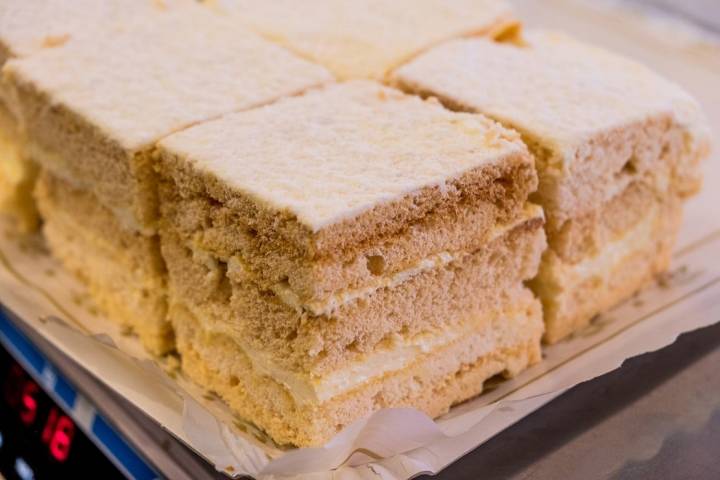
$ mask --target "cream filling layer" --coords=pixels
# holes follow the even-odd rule
[[[647,249],[648,245],[652,242],[657,223],[662,212],[659,204],[654,203],[649,209],[643,219],[618,239],[608,244],[596,255],[585,259],[575,264],[567,264],[558,260],[550,269],[552,275],[563,278],[562,285],[568,285],[578,284],[594,277],[600,278],[606,282],[618,264],[637,251]]]
[[[393,288],[424,272],[443,267],[451,263],[459,261],[475,252],[466,251],[454,252],[444,251],[422,259],[403,270],[381,276],[374,277],[364,286],[357,288],[351,288],[338,291],[322,300],[303,302],[300,297],[287,283],[278,283],[270,287],[277,297],[288,306],[298,311],[307,311],[316,316],[331,314],[337,308],[368,297],[378,290],[384,288]],[[527,204],[523,212],[515,221],[496,226],[491,232],[486,243],[489,243],[505,235],[510,231],[520,225],[535,218],[545,218],[541,207],[533,204]],[[254,279],[254,275],[244,260],[236,255],[227,260],[228,277]],[[217,259],[212,253],[192,244],[193,258],[202,263],[211,271],[217,270]]]
[[[114,264],[122,265],[125,270],[136,278],[153,278],[154,289],[165,283],[149,258],[158,263],[160,259],[154,259],[155,253],[145,240],[134,240],[123,242],[122,247],[106,232],[113,229],[108,225],[105,231],[102,224],[98,225],[96,221],[88,222],[86,218],[78,216],[75,212],[58,204],[52,197],[43,196],[37,196],[37,201],[48,223],[54,224],[64,231],[72,231],[75,236],[79,236],[85,247],[97,252],[97,257],[102,257]],[[113,218],[103,216],[102,219],[110,222]],[[86,268],[93,267],[89,263]],[[58,192],[61,196],[63,192]]]
[[[323,376],[294,372],[274,362],[270,354],[253,348],[233,334],[231,329],[220,323],[202,327],[206,334],[230,336],[250,361],[254,372],[268,377],[284,386],[298,404],[320,404],[374,380],[409,367],[417,361],[456,342],[463,342],[471,346],[478,358],[502,348],[513,346],[535,336],[539,340],[542,330],[542,322],[538,314],[537,322],[528,317],[523,305],[518,305],[514,311],[500,314],[493,318],[467,322],[458,328],[431,331],[409,338],[398,335],[387,345]]]
[[[89,191],[96,193],[91,182],[84,182],[68,171],[67,162],[62,155],[51,151],[37,144],[36,142],[28,141],[25,146],[25,150],[28,157],[49,170],[52,174],[65,181],[76,188]],[[148,235],[155,234],[154,230],[141,225],[136,218],[131,206],[121,206],[114,202],[108,202],[103,200],[99,195],[95,194],[96,199],[106,208],[111,211],[125,228]]]
[[[326,299],[303,303],[297,294],[286,284],[276,284],[271,287],[272,291],[287,305],[297,310],[306,310],[315,315],[326,315],[344,305],[369,296],[376,291],[383,288],[393,288],[424,272],[445,266],[469,254],[464,252],[457,253],[441,252],[421,260],[404,270],[388,275],[375,278],[366,286],[359,288],[343,290],[333,294]]]

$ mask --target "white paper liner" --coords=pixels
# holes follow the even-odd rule
[[[283,451],[268,442],[250,426],[239,422],[220,401],[208,395],[164,364],[157,364],[147,356],[135,338],[123,335],[118,326],[94,314],[81,286],[67,274],[42,249],[41,244],[20,244],[6,235],[0,241],[0,301],[38,332],[216,466],[229,475],[249,474],[264,478],[369,479],[409,478],[421,473],[434,473],[570,388],[619,367],[628,358],[671,344],[680,334],[720,321],[720,198],[720,163],[716,158],[705,164],[707,189],[689,203],[673,269],[663,286],[653,287],[598,319],[590,328],[573,340],[545,349],[544,361],[513,379],[491,385],[483,396],[453,408],[449,414],[436,421],[413,409],[387,409],[352,424],[322,448]],[[643,33],[644,46],[633,41],[633,55],[648,54],[644,59],[662,70],[672,58],[672,74],[703,101],[713,124],[720,127],[720,101],[716,85],[720,84],[720,55],[709,63],[705,46],[700,54],[684,45],[671,55],[665,41],[659,50],[651,37]],[[578,6],[570,0],[553,0],[554,7],[568,7],[564,19],[571,26],[590,34],[608,28],[613,17],[600,17],[595,10]],[[621,27],[613,24],[612,42],[622,38]],[[626,34],[635,39],[640,34],[634,30]]]

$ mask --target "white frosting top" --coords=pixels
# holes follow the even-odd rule
[[[517,135],[481,115],[450,112],[435,102],[424,101],[369,81],[355,81],[329,87],[254,110],[226,116],[218,120],[199,125],[162,140],[158,146],[191,162],[195,168],[209,172],[243,194],[270,208],[289,211],[314,231],[358,215],[380,203],[396,200],[427,186],[438,185],[444,187],[446,181],[474,168],[489,164],[508,154],[527,151]]]
[[[296,93],[333,79],[325,69],[301,59],[287,51],[241,28],[234,22],[198,5],[190,4],[181,7],[168,9],[151,16],[140,16],[131,23],[107,30],[105,35],[71,42],[60,47],[44,50],[26,58],[9,60],[2,71],[10,81],[31,83],[39,90],[48,94],[52,101],[77,113],[128,150],[137,150],[153,143],[163,136],[204,120],[272,101],[282,96]]]
[[[246,0],[216,0],[207,3],[236,13],[241,22],[269,38],[327,67],[341,79],[362,78],[380,79],[390,70],[425,49],[446,39],[486,31],[501,21],[511,16],[509,7],[504,0],[358,0],[274,0],[268,1]]]
[[[395,77],[425,91],[453,99],[461,104],[525,131],[551,144],[565,161],[569,161],[580,146],[598,132],[621,127],[662,113],[675,114],[676,119],[699,137],[707,136],[707,127],[697,103],[678,86],[662,78],[644,66],[598,48],[577,42],[562,34],[535,31],[528,34],[526,47],[495,43],[482,39],[472,39],[452,41],[433,49],[397,70]]]
[[[74,39],[99,36],[109,27],[120,25],[135,17],[152,15],[178,5],[191,3],[192,0],[1,0],[0,5],[0,44],[10,56],[26,56],[43,49],[55,47]]]

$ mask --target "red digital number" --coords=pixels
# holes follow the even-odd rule
[[[20,410],[20,418],[26,425],[30,425],[35,421],[37,410],[37,400],[34,398],[39,389],[38,385],[31,381],[27,381],[24,385],[22,391]]]
[[[42,441],[47,444],[51,455],[58,461],[62,462],[66,460],[69,454],[75,430],[75,426],[72,420],[66,415],[61,415],[55,406],[51,410],[41,436]]]
[[[5,398],[9,406],[18,408],[21,421],[26,425],[30,426],[36,419],[38,406],[36,395],[41,388],[33,381],[25,378],[25,373],[20,366],[16,364],[11,368],[4,387]],[[50,411],[41,435],[41,440],[48,445],[49,452],[56,461],[63,462],[68,458],[75,432],[75,426],[73,422],[68,416],[61,414],[57,407],[53,407]]]
[[[62,414],[57,421],[55,430],[49,445],[50,452],[55,459],[61,462],[65,461],[70,453],[70,449],[75,430],[74,424],[70,418]]]

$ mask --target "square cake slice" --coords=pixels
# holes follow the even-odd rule
[[[537,159],[539,189],[533,198],[546,210],[549,250],[536,286],[544,303],[547,326],[546,341],[556,341],[589,323],[592,317],[638,290],[668,265],[667,259],[678,227],[677,210],[680,200],[698,191],[701,181],[698,162],[709,153],[709,133],[698,104],[679,87],[634,62],[552,32],[529,32],[523,46],[500,44],[482,39],[457,40],[438,46],[395,71],[394,81],[404,90],[436,97],[452,109],[479,112],[519,131]],[[634,274],[618,282],[623,262],[644,255]]]
[[[237,24],[194,3],[145,15],[140,9],[132,22],[108,25],[101,36],[79,39],[54,48],[42,50],[26,58],[8,60],[3,70],[5,91],[13,112],[17,112],[27,134],[27,150],[31,158],[67,181],[90,191],[128,227],[150,233],[156,216],[155,189],[150,151],[155,142],[166,135],[220,115],[270,102],[282,96],[294,94],[332,79],[328,72],[241,28]]]
[[[539,303],[522,283],[535,275],[545,246],[542,211],[526,201],[536,182],[531,156],[517,135],[481,115],[451,112],[438,105],[367,80],[331,86],[249,111],[224,116],[167,137],[158,144],[161,214],[161,246],[169,274],[169,309],[185,371],[200,384],[221,394],[238,414],[266,430],[277,442],[312,446],[326,442],[336,431],[379,408],[410,405],[435,416],[481,391],[483,380],[500,372],[510,376],[539,360],[539,344],[543,329]]]
[[[102,26],[101,33],[79,34],[54,47],[32,52],[27,57],[8,60],[3,70],[3,94],[24,135],[25,153],[46,172],[36,191],[41,212],[46,216],[44,229],[53,253],[88,285],[91,294],[107,316],[134,330],[151,353],[161,354],[173,349],[171,326],[166,320],[165,274],[156,231],[157,193],[152,153],[155,143],[164,136],[231,111],[246,109],[292,94],[333,79],[326,70],[299,58],[193,2],[162,2],[136,9],[134,0],[123,7],[112,2],[92,6],[89,11],[123,12]]]
[[[515,221],[524,210],[528,196],[538,185],[531,156],[518,135],[481,115],[453,113],[440,106],[369,81],[354,81],[202,124],[166,138],[158,143],[163,218],[199,250],[212,250],[228,261],[235,254],[267,289],[281,283],[302,306],[321,310],[335,292],[351,288],[374,288],[388,276],[415,267],[425,258],[480,248],[498,225]]]
[[[24,0],[4,0],[0,5],[0,68],[8,59],[29,56],[43,50],[58,47],[70,41],[104,36],[108,28],[115,28],[135,18],[154,15],[178,5],[190,3],[192,0],[168,0],[160,2],[153,0],[75,0],[70,2],[63,0],[28,1]],[[7,109],[4,99],[0,95],[0,212],[13,219],[19,232],[33,232],[39,222],[32,194],[37,168],[23,153],[22,136],[15,117]]]
[[[212,8],[233,13],[242,24],[301,55],[326,67],[342,80],[363,78],[381,80],[391,70],[427,48],[447,39],[473,35],[499,36],[517,27],[509,4],[503,0],[374,0],[359,2],[352,0],[306,0],[302,2],[291,0],[259,1],[249,0],[206,1]]]

